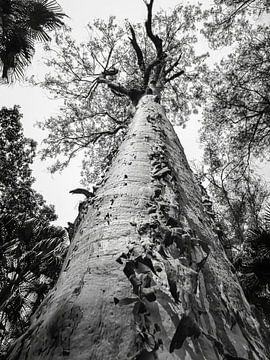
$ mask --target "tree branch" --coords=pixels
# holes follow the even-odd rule
[[[171,72],[179,63],[182,56],[182,53],[181,53],[174,63],[165,71],[165,76]]]
[[[233,12],[226,17],[225,15],[225,19],[217,23],[218,26],[223,25],[227,23],[228,25],[226,26],[229,26],[230,23],[237,13],[241,11],[241,9],[246,7],[253,3],[256,0],[246,0],[236,8]]]
[[[132,38],[129,38],[132,46],[134,48],[137,58],[138,65],[141,71],[144,72],[145,70],[145,64],[142,51],[137,41],[135,32],[131,24],[129,24],[130,31],[132,36]]]
[[[118,83],[114,83],[109,80],[105,78],[98,78],[97,81],[97,83],[102,83],[107,84],[107,85],[116,95],[117,93],[122,94],[128,96],[129,96],[129,90],[124,87]]]
[[[107,136],[111,135],[115,135],[116,133],[122,129],[126,128],[126,125],[122,124],[123,125],[120,125],[114,129],[112,130],[107,130],[100,132],[98,132],[90,134],[90,136],[93,136],[93,138],[92,142],[95,143],[99,140],[99,138],[103,136],[103,135]]]
[[[157,56],[158,58],[162,58],[163,53],[162,40],[158,35],[154,35],[153,33],[152,26],[152,9],[154,0],[150,0],[149,5],[146,0],[144,0],[145,5],[146,3],[147,9],[147,19],[145,23],[145,26],[147,35],[149,38],[153,43],[156,49]]]
[[[184,74],[184,70],[182,70],[178,72],[172,75],[172,76],[167,79],[165,79],[165,84]]]
[[[137,105],[138,101],[143,94],[144,94],[144,90],[135,88],[128,89],[118,83],[115,83],[105,78],[101,78],[103,77],[97,79],[97,83],[102,83],[107,84],[107,85],[115,95],[120,96],[127,96],[132,101],[133,105]]]

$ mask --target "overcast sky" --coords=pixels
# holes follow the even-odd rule
[[[69,190],[76,188],[80,185],[80,161],[74,160],[67,169],[60,174],[51,175],[47,169],[50,162],[42,162],[37,156],[33,168],[33,173],[36,179],[34,188],[42,194],[48,203],[55,205],[58,216],[58,224],[65,226],[68,221],[73,221],[77,214],[78,203],[82,199],[78,196],[69,194]],[[86,24],[95,18],[107,18],[111,15],[114,15],[121,20],[127,18],[132,22],[136,22],[144,20],[145,16],[145,6],[142,0],[100,0],[96,1],[82,0],[59,0],[58,3],[62,6],[63,10],[70,18],[66,21],[72,28],[75,37],[79,40],[85,39],[87,34],[86,28]],[[57,113],[59,102],[50,98],[49,94],[39,88],[30,86],[24,83],[17,83],[9,86],[5,85],[0,85],[0,107],[4,106],[11,107],[15,105],[20,105],[23,116],[23,123],[25,135],[32,138],[40,143],[45,136],[41,130],[34,126],[36,121],[41,121]],[[202,152],[199,148],[198,137],[197,133],[198,127],[198,122],[195,119],[188,121],[186,129],[180,129],[178,133],[189,160],[199,159]],[[32,64],[27,71],[28,75],[37,75],[42,65],[42,51],[38,50]],[[154,7],[154,11],[162,9],[168,9],[174,7],[180,0],[155,0]],[[210,4],[210,1],[203,1],[204,5]],[[198,3],[195,0],[190,3]]]

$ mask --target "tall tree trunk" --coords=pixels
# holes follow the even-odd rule
[[[146,95],[140,101],[126,137],[94,198],[89,200],[88,209],[77,230],[57,285],[45,300],[34,316],[29,330],[17,341],[8,359],[47,359],[101,360],[154,359],[214,359],[269,359],[264,332],[246,300],[236,277],[214,230],[214,221],[206,212],[202,204],[199,186],[195,182],[182,148],[172,126],[166,118],[163,107],[157,103],[153,95]]]

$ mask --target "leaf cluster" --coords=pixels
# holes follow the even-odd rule
[[[204,182],[213,202],[213,206],[217,221],[222,230],[224,238],[223,244],[226,249],[228,255],[231,260],[238,252],[247,235],[247,232],[250,227],[258,227],[260,223],[260,214],[265,203],[269,198],[270,192],[266,182],[258,175],[254,171],[250,170],[243,174],[241,168],[237,168],[234,162],[228,161],[228,157],[221,158],[221,156],[213,153],[213,147],[205,153],[205,160],[204,169],[199,176]]]
[[[226,143],[237,157],[242,159],[242,166],[248,166],[252,155],[264,160],[268,158],[269,150],[269,144],[270,100],[269,96],[270,84],[268,75],[270,70],[270,34],[268,26],[258,26],[256,29],[246,28],[246,32],[245,37],[230,56],[224,60],[211,71],[207,74],[208,100],[205,106],[202,139],[203,143],[209,143],[211,137],[215,137],[221,135],[222,146]]]
[[[265,17],[269,14],[270,8],[270,4],[268,0],[214,0],[214,3],[211,8],[205,11],[204,15],[206,19],[203,30],[202,31],[209,41],[209,45],[215,49],[232,44],[237,37],[241,37],[243,28],[249,23],[255,20],[259,22],[264,20]]]
[[[269,233],[270,226],[269,219],[270,217],[269,204],[264,213],[264,219],[259,226],[250,230],[242,249],[235,260],[234,264],[236,268],[240,282],[249,301],[255,305],[259,309],[260,309],[268,322],[268,326],[270,323],[270,295],[269,291],[270,281],[270,231]]]

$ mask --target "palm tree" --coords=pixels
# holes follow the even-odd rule
[[[255,305],[257,309],[261,311],[263,315],[268,322],[268,326],[270,326],[270,246],[270,207],[268,203],[265,209],[263,220],[258,224],[256,228],[250,229],[248,235],[243,244],[243,248],[235,260],[235,266],[239,280],[249,302]]]
[[[34,44],[36,40],[43,41],[49,41],[50,37],[47,32],[63,25],[62,18],[65,16],[60,7],[54,0],[0,0],[0,68],[2,72],[2,78],[9,79],[11,75],[14,78],[23,76],[24,68],[30,63],[35,51]]]
[[[12,341],[22,334],[29,324],[30,317],[38,307],[50,288],[55,284],[63,262],[69,243],[68,236],[66,230],[58,226],[44,224],[44,219],[29,219],[22,222],[12,215],[1,214],[0,219],[0,238],[1,242],[0,251],[0,345],[0,357],[4,355],[7,347]],[[9,236],[11,232],[10,227],[16,228],[11,237]]]

